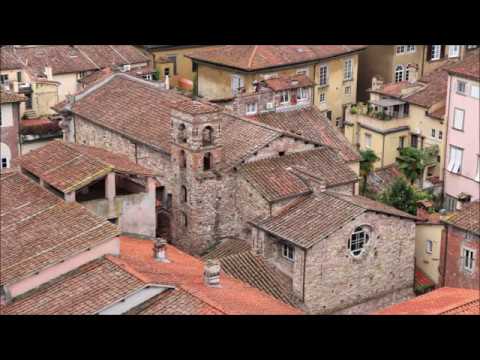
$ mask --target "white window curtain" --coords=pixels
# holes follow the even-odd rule
[[[479,85],[473,85],[473,83],[470,87],[470,93],[471,97],[478,99],[480,98],[480,89]]]
[[[450,58],[457,57],[460,55],[460,45],[449,45],[449,56]]]
[[[463,150],[454,146],[451,146],[450,149],[449,159],[448,168],[447,166],[448,171],[455,173],[459,173],[461,169],[463,153]]]
[[[464,122],[464,110],[456,108],[454,110],[454,121],[453,126],[454,128],[459,130],[463,130]]]

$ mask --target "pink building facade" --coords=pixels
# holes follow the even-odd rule
[[[446,110],[448,124],[445,168],[444,201],[444,207],[450,211],[460,208],[462,201],[473,201],[479,199],[480,194],[480,149],[479,80],[476,76],[464,75],[457,73],[449,74]]]

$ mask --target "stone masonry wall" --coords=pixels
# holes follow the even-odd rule
[[[413,221],[371,212],[366,212],[326,239],[312,247],[307,253],[305,283],[305,304],[311,314],[333,313],[390,293],[395,293],[400,290],[409,289],[413,291],[414,272],[415,226]],[[362,225],[368,225],[372,227],[372,232],[364,253],[357,258],[352,256],[348,248],[348,240],[355,228]],[[382,302],[382,306],[390,305]]]

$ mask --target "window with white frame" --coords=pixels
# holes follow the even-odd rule
[[[467,49],[469,50],[474,49],[478,47],[478,45],[467,45]]]
[[[7,82],[8,80],[8,74],[0,74],[0,83],[2,83],[2,84]]]
[[[466,82],[462,80],[457,80],[456,83],[456,89],[457,93],[459,93],[465,95],[466,93]]]
[[[350,237],[348,245],[350,252],[353,256],[359,256],[363,251],[365,246],[368,242],[370,238],[370,234],[371,232],[369,226],[361,226],[356,228]]]
[[[346,59],[344,63],[344,80],[352,80],[353,78],[353,63],[352,59]]]
[[[436,134],[436,130],[434,129],[432,129],[431,132],[431,137],[434,138],[435,138]]]
[[[416,51],[416,46],[414,45],[407,45],[406,50],[409,53],[415,53]]]
[[[345,87],[344,91],[345,95],[351,95],[351,88],[352,87],[348,86],[346,87]]]
[[[231,84],[232,92],[234,95],[238,93],[240,89],[244,87],[244,81],[242,76],[235,74],[233,74],[231,78]]]
[[[367,148],[371,148],[372,146],[372,135],[368,133],[365,133],[365,147]]]
[[[306,88],[301,88],[297,89],[297,99],[300,100],[304,100],[308,98],[308,89]]]
[[[464,270],[471,272],[473,272],[474,268],[474,250],[467,248],[463,247],[462,252],[463,262],[463,266]]]
[[[449,50],[448,54],[449,58],[459,57],[460,55],[460,45],[449,45]]]
[[[319,102],[321,103],[325,103],[326,101],[326,94],[325,92],[321,92],[319,95]]]
[[[395,69],[395,82],[400,82],[404,80],[404,76],[405,68],[403,65],[397,65]]]
[[[247,103],[246,106],[246,114],[248,115],[252,115],[257,113],[257,103],[255,102],[253,103]]]
[[[425,251],[428,254],[432,254],[433,247],[433,243],[432,240],[427,240],[425,246],[426,244]]]
[[[475,179],[475,181],[480,182],[480,155],[478,155],[477,158],[477,169]]]
[[[463,109],[455,108],[454,111],[453,128],[457,130],[463,130],[464,128],[464,120],[465,112]]]
[[[480,89],[479,85],[470,84],[470,96],[474,98],[479,99],[480,97]]]
[[[324,65],[320,65],[319,72],[319,85],[324,86],[328,84],[328,67],[325,63]]]
[[[290,261],[294,261],[294,257],[295,249],[294,247],[288,244],[283,244],[282,247],[282,256]]]
[[[463,154],[463,149],[460,148],[452,145],[450,147],[449,158],[449,162],[447,168],[447,170],[453,173],[461,173]]]
[[[441,49],[442,45],[432,45],[431,50],[431,60],[439,60],[441,56]]]
[[[287,91],[282,91],[280,95],[280,102],[283,104],[285,104],[289,102],[289,92]]]
[[[396,54],[398,55],[405,54],[405,45],[400,45],[396,47]]]

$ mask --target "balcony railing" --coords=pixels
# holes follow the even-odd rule
[[[405,118],[409,116],[409,114],[402,111],[395,111],[391,110],[383,111],[375,111],[374,107],[366,104],[358,103],[360,104],[355,104],[351,106],[349,110],[351,114],[358,114],[376,119],[388,121],[388,120]]]

